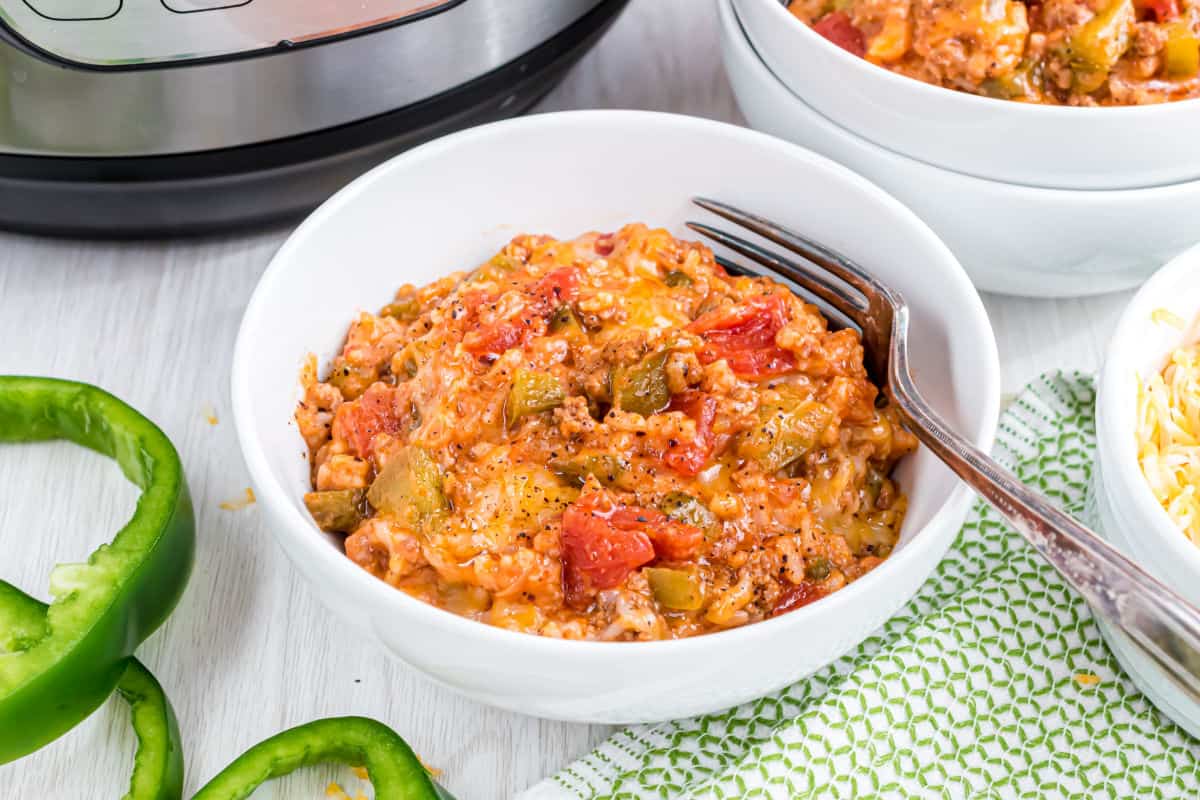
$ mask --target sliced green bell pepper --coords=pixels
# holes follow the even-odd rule
[[[506,403],[506,418],[509,426],[513,426],[524,417],[553,409],[563,404],[566,395],[558,379],[552,374],[520,368],[516,370]]]
[[[764,404],[759,410],[760,423],[756,428],[743,434],[739,441],[738,451],[743,457],[755,459],[768,471],[773,472],[784,468],[802,458],[815,447],[823,433],[833,420],[832,408],[813,400],[805,400],[792,406],[787,402]]]
[[[443,489],[443,478],[439,466],[427,450],[414,444],[401,449],[395,454],[376,478],[366,497],[371,506],[381,512],[404,522],[415,529],[422,529],[427,525],[438,520],[450,507]]]
[[[569,304],[564,304],[557,307],[552,314],[548,322],[548,331],[553,334],[576,335],[583,333],[583,327]]]
[[[266,780],[283,776],[303,767],[331,761],[354,766],[365,766],[377,800],[438,800],[441,796],[425,769],[404,740],[388,727],[375,720],[359,717],[343,717],[319,720],[292,728],[265,740],[243,754],[199,790],[192,800],[245,800]]]
[[[985,79],[980,85],[981,92],[986,96],[1008,100],[1025,98],[1035,100],[1042,95],[1042,87],[1041,62],[1030,58],[1022,59],[1014,71],[1010,74]]]
[[[1070,64],[1073,72],[1073,87],[1076,91],[1093,92],[1103,86],[1110,72],[1130,45],[1136,17],[1133,0],[1111,0],[1108,4],[1092,18],[1071,33],[1067,40]]]
[[[125,672],[117,686],[117,691],[130,705],[132,725],[139,741],[129,791],[123,800],[180,800],[183,794],[184,766],[181,736],[174,712],[161,686],[151,673],[137,659],[130,659]]]
[[[550,470],[559,478],[572,487],[582,488],[588,476],[594,476],[602,486],[630,490],[636,487],[637,478],[630,470],[630,465],[616,456],[606,453],[582,453],[577,455],[553,460],[548,464]]]
[[[129,703],[138,745],[127,800],[181,800],[183,789],[183,754],[177,720],[159,683],[130,653],[165,620],[181,595],[191,570],[195,542],[193,513],[178,453],[160,430],[124,403],[93,386],[51,379],[0,376],[0,442],[66,439],[114,458],[128,479],[143,490],[133,517],[109,544],[101,546],[85,564],[57,566],[51,576],[52,603],[48,606],[0,580],[0,764],[24,755],[55,739],[89,715],[114,689]],[[276,735],[246,752],[199,791],[193,800],[243,800],[263,782],[303,766],[330,760],[365,766],[379,800],[445,800],[450,796],[438,789],[404,740],[381,723],[361,717],[319,720]],[[405,488],[415,491],[403,498],[418,514],[433,514],[446,507],[436,463],[420,448],[409,448],[395,462]]]
[[[129,658],[116,690],[130,705],[132,726],[139,741],[129,788],[123,800],[178,800],[182,797],[184,768],[181,736],[173,710],[161,686],[149,671],[137,659]],[[30,642],[36,642],[45,635],[47,606],[5,582],[0,582],[0,652],[11,652]]]
[[[663,351],[649,356],[637,364],[614,370],[612,376],[612,389],[615,402],[621,410],[633,412],[646,416],[663,411],[671,403],[671,395],[668,385],[665,369],[668,352]]]
[[[59,565],[51,574],[50,591],[54,598],[41,622],[14,611],[13,593],[6,590],[0,603],[0,615],[26,619],[19,632],[3,637],[7,652],[0,653],[0,765],[43,747],[82,721],[110,695],[124,675],[132,651],[164,621],[181,596],[191,570],[195,546],[193,511],[179,455],[165,435],[151,422],[124,403],[96,387],[56,379],[0,376],[0,442],[26,442],[65,439],[113,458],[142,493],[133,516],[112,541],[96,550],[85,564]]]
[[[664,281],[667,286],[674,288],[689,287],[693,285],[693,279],[685,272],[678,270],[671,270],[664,276]]]
[[[807,560],[805,568],[805,576],[807,580],[820,581],[828,577],[831,571],[831,564],[826,557],[817,556]]]
[[[682,491],[672,491],[663,497],[659,505],[661,511],[671,518],[700,529],[705,533],[706,538],[713,538],[720,533],[720,524],[711,510],[695,497]]]
[[[398,298],[381,309],[380,316],[390,317],[402,322],[408,322],[416,319],[419,315],[421,307],[419,302],[415,296],[407,296],[402,298]]]
[[[367,489],[348,489],[311,492],[304,496],[305,505],[316,524],[324,531],[349,533],[354,531],[366,517]]]
[[[655,601],[664,608],[675,610],[697,610],[702,606],[704,597],[703,584],[693,570],[647,567],[642,570],[647,580]]]

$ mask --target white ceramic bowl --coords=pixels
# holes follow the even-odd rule
[[[1050,188],[1091,189],[1133,188],[1162,185],[1200,178],[1200,156],[1194,143],[1200,140],[1200,100],[1138,107],[1082,108],[1027,104],[988,98],[929,85],[876,66],[834,45],[792,16],[778,0],[734,0],[738,13],[762,58],[789,88],[824,115],[866,139],[914,158],[968,174],[1002,181]]]
[[[1150,189],[1107,191],[1075,191],[1042,189],[969,177],[894,153],[857,136],[818,113],[789,91],[760,59],[746,37],[729,0],[718,0],[724,62],[740,107],[751,126],[812,149],[854,169],[895,196],[918,214],[950,247],[981,290],[1031,296],[1072,296],[1101,293],[1134,287],[1165,261],[1200,239],[1200,181]]]
[[[1191,601],[1200,606],[1200,548],[1190,542],[1161,507],[1143,476],[1136,456],[1137,382],[1160,371],[1186,334],[1167,323],[1153,320],[1154,311],[1164,309],[1189,322],[1200,314],[1200,246],[1180,255],[1155,274],[1133,298],[1116,326],[1099,379],[1097,401],[1097,463],[1093,480],[1092,505],[1095,524],[1103,535],[1138,563]],[[1167,714],[1196,736],[1200,736],[1200,705],[1188,700],[1166,680],[1152,663],[1111,630],[1105,629],[1110,643],[1135,682]]]
[[[902,606],[936,566],[964,520],[971,495],[924,449],[905,460],[898,475],[911,500],[900,543],[885,564],[845,589],[797,612],[743,628],[687,640],[629,644],[560,641],[498,629],[431,607],[369,576],[344,556],[336,540],[315,528],[301,501],[309,483],[303,444],[293,421],[301,363],[310,351],[325,366],[340,347],[355,312],[378,307],[404,282],[420,283],[481,263],[518,232],[544,232],[563,237],[641,219],[687,236],[684,220],[706,216],[688,202],[697,193],[720,198],[782,221],[849,253],[906,294],[912,306],[915,377],[930,399],[966,436],[986,450],[993,439],[999,395],[997,352],[985,311],[967,276],[937,237],[900,203],[846,169],[791,144],[742,128],[694,118],[614,110],[536,116],[460,132],[401,155],[354,182],[317,210],[282,247],[263,276],[247,308],[234,355],[232,393],[238,435],[258,497],[282,549],[321,600],[348,624],[435,681],[485,703],[528,714],[575,721],[622,722],[658,720],[720,709],[768,693],[813,672],[856,644]]]

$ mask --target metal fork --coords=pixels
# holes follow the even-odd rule
[[[867,369],[915,436],[966,483],[993,505],[1088,602],[1096,613],[1116,626],[1194,701],[1200,702],[1200,612],[1172,589],[1161,583],[1102,539],[1027,486],[953,430],[922,397],[910,374],[908,344],[909,309],[900,293],[880,282],[852,259],[780,225],[714,200],[694,197],[695,204],[801,257],[795,259],[700,222],[688,222],[688,227],[808,291],[843,318],[861,330]],[[727,268],[747,274],[757,274],[726,259],[719,259]]]

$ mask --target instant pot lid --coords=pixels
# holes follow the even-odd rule
[[[0,8],[6,26],[29,47],[67,63],[102,68],[188,62],[253,53],[314,43],[408,22],[448,10],[465,0],[362,0],[352,3],[314,2],[310,0],[161,0],[157,2],[114,0],[5,0]]]
[[[504,64],[458,86],[392,110],[347,124],[237,147],[182,153],[116,157],[61,157],[0,152],[0,227],[53,234],[119,237],[200,233],[287,218],[306,212],[357,175],[390,155],[444,133],[521,113],[539,99],[602,34],[628,0],[589,0],[587,10],[555,35]],[[541,0],[502,0],[509,7],[542,5]],[[409,26],[403,26],[354,39],[356,45]],[[469,0],[457,9],[488,5],[486,0]],[[455,9],[417,24],[422,25],[449,18]],[[313,54],[344,43],[309,48]],[[257,59],[222,65],[260,63]]]
[[[611,5],[599,0],[375,0],[0,0],[0,153],[57,156],[143,156],[234,147],[324,130],[393,111],[463,86],[511,62],[556,37],[598,6]]]

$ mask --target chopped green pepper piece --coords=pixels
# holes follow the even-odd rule
[[[553,334],[582,333],[584,328],[569,305],[564,304],[555,309],[548,322],[548,331]]]
[[[322,530],[332,532],[351,532],[359,526],[365,517],[366,489],[349,489],[312,492],[304,496],[305,505],[316,523]]]
[[[715,516],[708,507],[695,497],[682,491],[674,491],[667,494],[660,503],[660,509],[670,518],[697,528],[704,532],[706,537],[711,539],[720,530],[720,526]]]
[[[513,382],[508,395],[506,406],[506,416],[509,426],[515,425],[522,417],[547,411],[559,406],[565,401],[566,395],[559,381],[554,375],[520,368],[516,370]]]
[[[494,256],[485,264],[472,271],[462,279],[462,285],[468,285],[483,281],[503,281],[508,274],[525,269],[525,263],[519,259],[512,256],[501,253]]]
[[[1092,92],[1104,85],[1109,73],[1129,46],[1136,15],[1133,0],[1112,0],[1109,4],[1087,22],[1073,31],[1066,42],[1069,60],[1074,75],[1073,88],[1078,91]]]
[[[130,706],[132,725],[137,736],[138,744],[129,790],[123,800],[178,800],[182,797],[184,768],[181,738],[174,712],[163,690],[150,672],[136,658],[129,658],[116,690]],[[0,638],[0,653],[22,650],[22,644],[38,640],[45,635],[47,606],[11,585],[0,580]]]
[[[1167,39],[1164,50],[1165,71],[1168,78],[1174,79],[1189,78],[1200,72],[1200,41],[1192,31],[1190,25],[1184,21],[1177,21],[1169,26]]]
[[[433,521],[449,510],[449,504],[444,494],[441,471],[437,464],[425,449],[417,446],[408,446],[401,449],[391,457],[368,491],[367,499],[371,506],[382,513],[392,516],[416,529]]]
[[[665,275],[664,280],[666,285],[673,288],[688,287],[693,286],[693,279],[685,272],[678,270],[672,270]]]
[[[755,459],[769,472],[780,470],[799,460],[815,446],[833,418],[832,408],[816,401],[806,400],[794,406],[772,403],[763,405],[759,412],[760,423],[755,429],[744,434],[738,445],[739,452],[743,457]]]
[[[595,476],[604,487],[629,489],[633,488],[633,477],[629,472],[628,465],[617,457],[610,454],[582,454],[572,457],[551,461],[549,467],[554,474],[576,488],[583,486],[588,476]]]
[[[986,79],[980,85],[981,92],[988,97],[1010,100],[1025,98],[1035,99],[1041,96],[1041,85],[1040,62],[1032,59],[1025,59],[1020,62],[1012,74],[1004,76],[999,76]]]
[[[630,367],[622,367],[615,370],[612,376],[612,384],[614,401],[621,410],[634,412],[646,416],[662,411],[670,404],[671,396],[666,377],[665,366],[668,353],[664,351],[647,357],[637,364]]]
[[[869,513],[836,517],[826,520],[825,527],[831,532],[842,536],[853,553],[858,556],[875,555],[882,557],[881,550],[885,549],[889,554],[897,539],[895,514],[888,512],[869,512]]]
[[[409,296],[404,298],[399,298],[384,307],[380,312],[380,316],[390,317],[402,321],[410,321],[415,319],[419,316],[420,310],[420,304],[416,297]]]
[[[879,469],[872,465],[867,467],[864,483],[864,488],[867,500],[869,500],[870,507],[874,507],[887,480],[886,475]]]
[[[4,636],[7,652],[0,659],[0,764],[16,759],[51,742],[83,720],[109,696],[120,681],[132,651],[162,623],[178,601],[190,574],[194,552],[194,517],[181,462],[171,442],[153,423],[107,392],[84,384],[45,378],[2,376],[0,380],[0,443],[65,439],[115,459],[128,479],[143,491],[133,516],[109,544],[99,547],[84,564],[58,565],[51,575],[50,589],[54,599],[41,622]],[[0,597],[0,608],[12,602],[10,591]]]
[[[437,800],[440,796],[424,767],[404,740],[388,727],[375,720],[359,717],[343,717],[319,720],[295,727],[264,740],[239,757],[198,791],[192,800],[245,800],[262,784],[268,780],[286,775],[300,768],[330,761],[365,767],[378,800]]]
[[[699,578],[694,571],[665,568],[648,567],[643,570],[656,602],[665,608],[676,610],[695,610],[700,608],[703,602],[703,587]]]
[[[828,559],[821,557],[816,557],[809,560],[806,565],[805,572],[806,579],[817,581],[823,580],[828,577],[831,571],[831,565]]]

